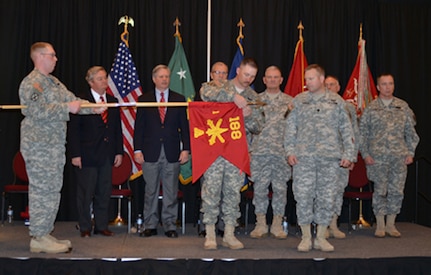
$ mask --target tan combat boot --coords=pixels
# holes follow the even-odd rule
[[[375,237],[377,237],[381,238],[385,237],[385,222],[384,217],[383,215],[380,215],[376,216],[376,224]]]
[[[327,226],[319,225],[317,227],[317,231],[316,238],[314,241],[314,249],[316,249],[320,250],[324,252],[329,252],[334,251],[334,247],[326,240],[325,235],[327,230]]]
[[[206,230],[206,233],[204,247],[205,250],[216,250],[217,248],[216,238],[215,233],[215,225],[213,224],[209,225],[207,225],[205,226]]]
[[[45,235],[46,236],[38,237],[33,237],[30,242],[30,252],[37,253],[43,252],[48,253],[62,253],[70,251],[68,246],[64,244],[58,243],[54,241]]]
[[[310,251],[312,247],[311,236],[311,229],[310,224],[306,225],[300,225],[302,233],[302,239],[300,243],[297,248],[298,251],[301,252],[308,252]]]
[[[47,237],[47,238],[55,242],[66,245],[70,250],[72,249],[72,245],[70,240],[60,240],[49,234],[45,236]]]
[[[266,223],[266,215],[264,214],[256,214],[256,225],[254,229],[250,234],[250,237],[253,238],[259,238],[266,237],[268,234],[268,227]]]
[[[226,224],[223,238],[223,243],[221,244],[225,247],[229,247],[231,249],[235,249],[235,250],[244,248],[244,246],[234,235],[234,231],[235,227],[232,225]]]
[[[272,224],[270,229],[271,235],[277,239],[285,239],[287,238],[287,234],[283,231],[282,222],[282,216],[280,215],[274,215],[273,218]]]
[[[325,234],[330,236],[328,237],[333,237],[335,238],[342,239],[346,237],[345,233],[341,232],[338,227],[337,224],[338,219],[338,215],[334,214],[334,215],[329,226],[328,230],[329,234]]]
[[[401,233],[396,229],[395,224],[396,215],[394,214],[390,215],[387,215],[386,218],[386,225],[385,230],[388,235],[392,237],[398,238],[401,237]]]

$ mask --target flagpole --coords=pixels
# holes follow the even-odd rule
[[[26,108],[26,106],[20,105],[0,105],[0,109],[8,110],[9,109],[21,109]]]
[[[239,28],[239,33],[236,39],[237,44],[240,50],[242,55],[244,56],[244,51],[243,47],[241,43],[241,39],[245,38],[242,32],[243,27],[245,27],[245,25],[241,17],[240,20],[237,25]]]
[[[83,103],[79,106],[82,108],[96,108],[103,107],[107,108],[130,107],[188,107],[190,102],[128,102],[126,103]],[[8,110],[17,109],[24,109],[28,107],[24,105],[0,105],[0,109]],[[249,102],[246,104],[251,105],[262,106],[267,105],[263,102],[259,101]]]
[[[211,51],[211,0],[208,0],[207,22],[207,81],[210,81],[210,69],[211,63],[210,65],[211,59],[210,61]]]
[[[128,27],[129,23],[133,28],[134,25],[134,19],[126,15],[122,17],[121,17],[118,23],[118,25],[120,25],[124,23],[124,30],[122,34],[120,35],[121,39],[125,44],[128,49],[129,46],[128,42],[129,40],[129,36]],[[118,198],[117,205],[117,217],[110,223],[114,225],[120,226],[125,224],[125,222],[121,215],[121,198]],[[129,232],[130,230],[131,224],[130,209],[129,210],[129,214],[128,227]],[[96,107],[89,103],[82,103],[80,107],[86,107],[82,106],[86,104],[90,106],[87,107]],[[121,185],[119,185],[119,189],[121,189]]]
[[[188,106],[188,102],[126,102],[122,103],[83,103],[79,106],[82,108],[95,108],[104,107],[108,108],[119,107],[186,107]],[[24,105],[0,105],[0,109],[8,110],[11,109],[24,109],[28,107]]]

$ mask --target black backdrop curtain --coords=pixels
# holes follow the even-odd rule
[[[254,85],[257,91],[263,91],[262,75],[268,65],[278,65],[282,70],[286,81],[292,62],[298,35],[297,25],[301,19],[304,26],[304,50],[309,63],[319,63],[331,74],[338,76],[342,87],[346,84],[356,61],[359,26],[363,22],[363,38],[367,41],[366,48],[369,65],[374,77],[383,72],[394,74],[396,85],[395,95],[406,100],[415,112],[418,120],[417,129],[421,139],[416,155],[431,158],[431,152],[428,104],[431,100],[426,84],[430,73],[431,3],[425,0],[327,0],[323,1],[303,0],[212,0],[211,13],[211,63],[220,60],[230,65],[236,50],[235,39],[238,34],[237,23],[241,17],[246,25],[243,30],[245,55],[253,57],[259,62],[259,72]],[[180,31],[196,89],[207,79],[207,0],[71,0],[67,1],[45,0],[0,0],[0,33],[2,40],[0,47],[1,85],[0,104],[19,104],[18,89],[20,81],[33,69],[28,50],[35,41],[47,41],[53,44],[59,59],[54,74],[71,90],[77,93],[88,88],[84,78],[87,69],[94,65],[101,65],[109,71],[118,47],[123,27],[118,25],[119,18],[125,14],[134,18],[135,26],[129,28],[130,36],[129,45],[145,92],[152,88],[151,69],[159,63],[168,63],[174,48],[174,21],[177,16],[181,22]],[[13,155],[19,148],[19,124],[22,118],[19,111],[2,111],[0,113],[0,178],[1,186],[13,180],[11,162]],[[74,200],[72,182],[65,176],[62,204],[59,218],[66,220],[74,219]],[[409,174],[402,216],[408,220],[413,220],[415,199],[414,180]],[[428,171],[422,178],[425,187],[425,178],[431,178]],[[424,193],[431,194],[428,186]]]

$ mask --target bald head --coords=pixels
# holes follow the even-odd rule
[[[339,81],[338,80],[335,76],[330,76],[330,75],[325,78],[325,87],[330,91],[335,93],[339,93],[340,89]]]

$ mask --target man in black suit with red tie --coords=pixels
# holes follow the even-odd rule
[[[109,204],[112,187],[112,166],[117,167],[121,165],[124,151],[123,145],[122,129],[119,108],[108,108],[105,112],[99,115],[90,115],[86,116],[72,115],[68,127],[68,147],[69,153],[73,167],[73,172],[77,190],[77,208],[81,237],[90,237],[92,228],[91,213],[91,203],[93,203],[94,225],[94,234],[98,234],[106,236],[111,236],[115,234],[108,229],[109,215]],[[113,102],[118,102],[117,98],[105,93],[108,86],[107,74],[104,68],[99,66],[94,66],[89,69],[85,78],[92,89],[81,97],[82,98],[94,103]]]
[[[189,135],[189,127],[185,107],[151,107],[149,108],[138,108],[134,129],[134,160],[141,165],[145,182],[144,211],[144,236],[149,237],[157,234],[157,226],[159,222],[158,201],[160,186],[162,186],[163,196],[161,215],[161,220],[166,237],[177,238],[176,223],[178,212],[177,194],[178,190],[178,178],[180,170],[180,164],[186,163],[189,159],[190,144]],[[157,65],[152,72],[152,79],[155,85],[155,90],[144,94],[138,98],[138,102],[185,102],[185,97],[169,89],[170,79],[170,69],[165,65]]]

